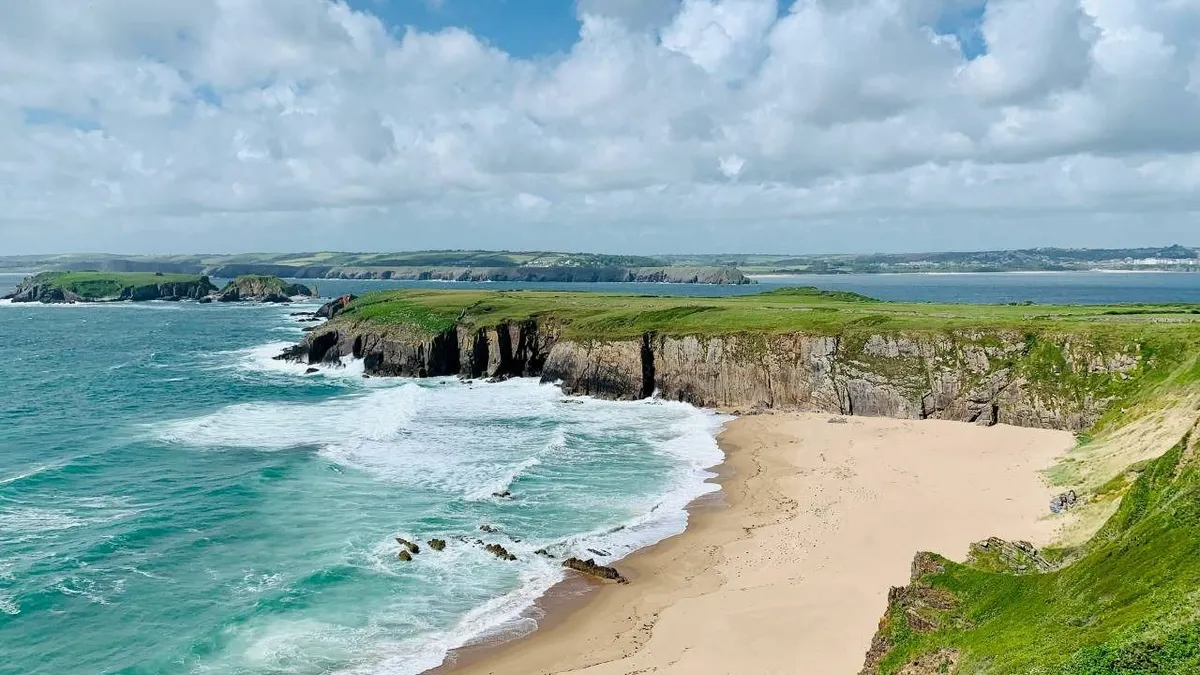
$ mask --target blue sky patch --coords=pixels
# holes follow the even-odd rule
[[[575,2],[570,0],[348,0],[352,8],[373,14],[385,22],[394,33],[401,34],[409,25],[425,32],[433,32],[450,27],[467,28],[476,36],[516,57],[526,58],[569,51],[578,38],[580,24],[575,14]]]

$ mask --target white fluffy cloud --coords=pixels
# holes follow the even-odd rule
[[[431,33],[388,28],[375,16],[329,0],[112,0],[83,4],[68,0],[6,4],[0,34],[0,252],[99,249],[126,251],[441,247],[582,248],[629,251],[968,248],[1046,244],[1200,243],[1200,4],[1190,0],[988,0],[979,29],[988,51],[968,60],[955,36],[937,33],[938,18],[959,10],[968,0],[799,0],[783,8],[774,0],[579,0],[580,36],[569,53],[521,60],[477,38],[466,28]]]

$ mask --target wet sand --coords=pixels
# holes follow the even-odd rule
[[[631,580],[629,585],[606,585],[583,595],[576,579],[542,600],[547,616],[534,634],[499,646],[464,649],[437,672],[458,675],[527,675],[552,673],[712,675],[831,675],[857,673],[886,603],[888,587],[906,584],[913,553],[928,549],[962,559],[970,543],[993,536],[1047,543],[1055,537],[1056,522],[1044,518],[1053,491],[1039,474],[1075,444],[1070,433],[999,426],[987,428],[957,422],[848,418],[840,422],[819,414],[773,414],[744,417],[730,423],[719,439],[728,459],[721,468],[723,504],[709,500],[695,506],[686,532],[628,557],[616,566]]]

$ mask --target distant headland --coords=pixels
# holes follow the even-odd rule
[[[754,283],[754,275],[791,274],[963,273],[1112,270],[1200,272],[1200,248],[1172,245],[1163,247],[1108,249],[1039,248],[989,251],[868,254],[715,254],[638,256],[585,253],[454,250],[405,252],[323,252],[161,255],[81,254],[0,256],[0,272],[84,271],[179,274],[226,278],[253,275],[306,279],[365,279],[522,282],[608,282],[738,284]]]
[[[286,303],[296,296],[312,297],[314,292],[302,284],[289,283],[277,277],[246,275],[238,277],[219,289],[207,276],[198,275],[139,272],[131,273],[81,271],[77,272],[43,272],[24,279],[13,292],[2,298],[17,303],[38,303],[47,304],[143,301],[176,301],[191,300],[203,303],[251,301],[255,302]]]

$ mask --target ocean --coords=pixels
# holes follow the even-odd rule
[[[608,562],[684,529],[687,503],[714,488],[707,470],[723,458],[713,439],[723,418],[682,404],[566,399],[555,387],[526,380],[489,384],[439,379],[416,382],[362,377],[361,365],[306,375],[303,368],[270,359],[302,333],[292,312],[317,306],[201,305],[186,302],[113,305],[0,305],[0,340],[6,347],[0,371],[0,672],[5,675],[126,673],[317,674],[414,674],[439,664],[448,650],[469,640],[529,630],[532,601],[563,576],[560,559],[573,554]],[[410,564],[397,559],[397,535],[421,542],[423,549]],[[500,543],[519,559],[502,562],[474,542]],[[431,551],[424,542],[435,537],[449,540],[444,552]],[[534,554],[545,547],[556,559]]]
[[[440,663],[447,651],[466,642],[529,631],[537,619],[533,601],[563,576],[560,559],[574,554],[607,562],[683,530],[688,502],[715,489],[711,469],[723,458],[714,438],[725,417],[681,404],[565,398],[555,387],[523,379],[494,384],[443,379],[412,381],[362,377],[361,364],[314,373],[270,358],[303,335],[295,313],[317,305],[153,303],[57,306],[1,304],[0,417],[0,675],[191,674],[415,674]],[[567,289],[696,295],[756,292],[784,285],[815,285],[896,300],[943,302],[1200,302],[1200,274],[1082,274],[1040,275],[889,275],[769,279],[756,286],[722,287],[646,284],[570,284]],[[555,288],[536,284],[455,284],[313,280],[324,296],[398,286]],[[419,541],[424,548],[411,563],[398,560],[397,536]],[[475,541],[501,544],[519,559],[500,561]],[[424,545],[434,536],[449,541],[443,553]],[[0,275],[0,294],[21,276]]]

